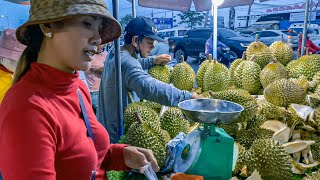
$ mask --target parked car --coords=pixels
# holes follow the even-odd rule
[[[308,33],[308,37],[313,41],[320,40],[320,26],[316,24],[309,24],[308,23],[307,28],[313,32],[309,34]],[[293,30],[294,31],[298,34],[299,34],[303,32],[304,24],[302,23],[294,23],[290,25],[289,29]]]
[[[170,52],[173,53],[175,58],[179,59],[182,55],[186,57],[188,56],[198,58],[200,52],[205,52],[205,45],[206,41],[210,36],[212,32],[212,28],[200,28],[187,31],[184,37],[170,37],[168,40],[169,44]],[[254,40],[250,37],[245,37],[240,35],[234,31],[226,28],[218,28],[218,40],[230,48],[230,52],[234,52],[237,56],[237,57],[241,57],[246,48],[240,45],[241,43],[248,44]]]
[[[166,40],[170,37],[183,37],[186,33],[189,30],[182,28],[173,28],[171,29],[159,30],[158,33],[159,37],[160,37]]]
[[[284,41],[290,45],[293,49],[297,49],[299,45],[299,38],[297,33],[292,31],[286,30],[265,30],[263,31],[259,31],[251,34],[251,36],[253,39],[256,35],[257,33],[259,36],[259,40],[264,43],[268,46],[272,44],[275,41],[280,41],[282,40],[281,35],[282,33],[284,37]]]

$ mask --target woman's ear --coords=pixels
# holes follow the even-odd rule
[[[50,38],[50,40],[53,36],[53,30],[51,25],[49,24],[40,24],[39,26],[41,30],[45,37]]]

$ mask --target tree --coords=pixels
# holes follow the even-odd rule
[[[123,30],[124,30],[127,25],[133,18],[134,17],[130,14],[128,14],[122,18],[121,19],[119,22]]]
[[[204,24],[205,14],[203,13],[198,12],[194,11],[190,11],[186,13],[177,14],[181,20],[178,24],[187,24],[187,27],[191,29],[195,28],[197,26],[202,26]],[[176,19],[173,21],[176,22]]]

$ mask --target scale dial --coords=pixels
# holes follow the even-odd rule
[[[191,132],[184,138],[186,144],[180,148],[177,154],[175,163],[174,168],[174,172],[180,172],[184,173],[187,172],[194,162],[196,162],[199,156],[197,155],[200,153],[201,149],[201,132],[197,130],[195,130]]]

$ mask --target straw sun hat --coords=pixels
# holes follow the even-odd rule
[[[120,25],[110,14],[105,4],[104,0],[30,0],[30,6],[29,17],[28,21],[19,27],[16,32],[16,36],[18,40],[23,44],[27,45],[28,37],[25,37],[24,33],[27,27],[31,25],[49,23],[59,21],[69,17],[84,15],[96,15],[104,18],[103,26],[102,31],[102,44],[112,41],[120,37],[121,33],[121,29]]]

